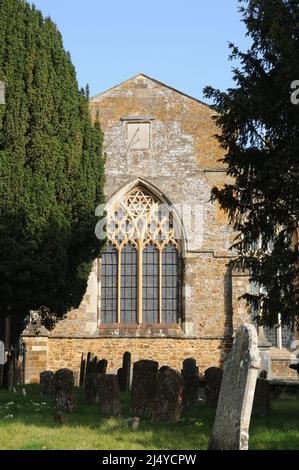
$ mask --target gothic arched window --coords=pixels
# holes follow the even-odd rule
[[[137,187],[131,191],[109,210],[107,216],[107,245],[102,255],[101,322],[106,323],[177,323],[179,314],[179,244],[175,236],[173,217],[170,209],[149,192],[141,187]]]

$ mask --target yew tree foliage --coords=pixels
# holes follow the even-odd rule
[[[96,222],[95,207],[103,201],[103,178],[102,135],[99,123],[92,124],[88,107],[88,90],[79,90],[75,72],[69,53],[64,50],[61,36],[51,18],[44,18],[36,8],[21,0],[0,0],[0,78],[6,85],[6,104],[0,106],[0,316],[12,315],[22,320],[30,310],[47,307],[59,318],[70,308],[78,306],[85,291],[92,260],[98,256],[101,246],[94,233]]]
[[[215,119],[220,131],[217,137],[225,153],[224,162],[234,182],[221,189],[213,188],[212,199],[218,200],[221,206],[228,214],[230,222],[238,234],[232,248],[237,255],[232,264],[235,268],[246,270],[251,273],[251,281],[262,288],[261,293],[248,292],[245,297],[250,304],[262,314],[262,323],[272,326],[276,324],[278,313],[282,315],[282,323],[292,326],[299,316],[299,304],[298,241],[299,197],[299,106],[291,103],[292,82],[299,79],[299,0],[239,0],[242,17],[247,29],[247,34],[251,41],[251,47],[244,53],[236,45],[230,44],[231,52],[230,59],[238,61],[239,65],[233,69],[234,87],[224,92],[208,87],[204,90],[206,97],[214,99]]]

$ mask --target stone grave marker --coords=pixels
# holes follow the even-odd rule
[[[205,378],[199,374],[199,370],[196,364],[196,360],[192,358],[188,358],[183,361],[183,368],[181,372],[185,382],[184,388],[183,399],[183,407],[187,409],[191,408],[197,404],[200,399],[204,400],[206,395],[205,390]]]
[[[121,414],[120,394],[117,376],[112,374],[98,374],[97,385],[98,400],[102,414],[114,416]]]
[[[119,383],[120,391],[125,391],[130,389],[130,382],[131,362],[131,353],[129,352],[125,352],[123,356],[123,359],[122,366],[117,372],[118,379]]]
[[[40,391],[41,395],[46,396],[52,396],[54,392],[54,373],[51,371],[44,371],[40,373]]]
[[[246,324],[241,326],[237,331],[235,340],[224,366],[224,371],[214,425],[209,445],[209,450],[248,450],[249,427],[257,378],[260,365],[260,357],[258,347],[258,339],[256,330],[253,325]]]
[[[213,407],[217,407],[220,392],[223,374],[223,369],[218,367],[210,367],[205,371],[206,387],[207,392],[206,397],[206,401],[209,406]]]
[[[105,359],[103,359],[98,361],[96,369],[96,372],[100,374],[106,374],[108,365],[108,361]]]
[[[258,378],[256,384],[254,399],[252,413],[253,416],[261,417],[265,417],[269,415],[271,410],[271,395],[270,382],[262,378]]]
[[[6,378],[6,387],[8,391],[12,391],[14,387],[15,377],[15,361],[13,353],[10,353],[7,359],[6,365],[7,369],[6,368],[7,373]]]
[[[160,422],[177,423],[180,419],[183,403],[184,380],[181,374],[175,370],[167,366],[163,366],[159,370],[157,374],[156,390],[155,395],[154,404],[152,412],[152,422]]]
[[[84,355],[82,352],[80,367],[79,384],[80,387],[83,387],[84,385],[85,376],[86,370],[86,360]]]
[[[97,403],[98,399],[97,388],[97,382],[98,374],[96,373],[90,373],[86,375],[85,380],[84,389],[86,401],[91,404]]]
[[[53,382],[56,401],[56,407],[58,411],[65,412],[73,412],[76,407],[76,402],[74,392],[74,374],[70,369],[64,368],[59,370],[55,372]]]
[[[133,375],[131,393],[131,411],[133,416],[140,417],[151,417],[152,415],[153,404],[156,388],[156,378],[158,370],[158,362],[150,360],[141,360],[134,363],[133,370]]]

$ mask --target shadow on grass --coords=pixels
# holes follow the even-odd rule
[[[0,391],[0,433],[2,426],[20,423],[28,427],[46,427],[50,430],[60,430],[68,428],[69,432],[78,433],[83,432],[82,428],[88,429],[100,435],[114,436],[121,448],[136,445],[136,448],[153,449],[207,449],[209,435],[212,427],[215,411],[204,407],[200,406],[190,412],[184,412],[178,424],[154,423],[146,419],[141,420],[138,431],[133,431],[127,428],[127,420],[130,415],[130,398],[129,393],[122,393],[121,398],[123,411],[119,417],[108,417],[101,414],[98,405],[91,405],[86,403],[83,390],[79,388],[75,389],[78,408],[76,412],[67,415],[67,422],[62,426],[56,423],[53,418],[55,411],[55,402],[53,398],[44,397],[40,395],[38,385],[28,385],[24,387],[18,387],[17,394]],[[41,448],[41,442],[33,437],[38,433],[34,430],[30,442],[18,448],[35,450]],[[25,388],[27,395],[23,397],[21,388]],[[12,418],[7,418],[8,414],[13,414]],[[2,419],[6,416],[6,420]]]
[[[183,413],[180,422],[176,424],[153,423],[149,420],[142,418],[138,431],[134,432],[127,427],[127,419],[130,415],[130,397],[128,393],[123,393],[121,397],[123,408],[122,416],[116,417],[108,417],[101,414],[98,405],[90,405],[85,402],[83,389],[75,388],[78,408],[75,413],[67,415],[67,421],[65,425],[61,426],[54,422],[55,404],[54,399],[40,396],[38,385],[29,385],[25,387],[27,394],[26,398],[22,396],[21,387],[18,387],[17,394],[0,390],[0,436],[6,436],[6,446],[12,447],[11,436],[15,435],[18,426],[23,426],[21,433],[25,430],[26,436],[15,444],[17,448],[30,450],[64,448],[126,449],[139,449],[180,450],[207,449],[216,410],[200,405],[191,411]],[[250,449],[299,449],[299,401],[277,401],[272,404],[272,411],[270,416],[265,418],[252,418],[250,430]]]

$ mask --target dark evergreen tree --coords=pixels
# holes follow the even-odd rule
[[[92,124],[89,112],[89,101],[88,90],[79,90],[75,72],[69,53],[64,50],[61,35],[49,17],[45,19],[36,8],[21,0],[0,0],[0,79],[5,83],[6,105],[0,105],[0,316],[12,315],[22,323],[29,310],[35,310],[43,306],[49,308],[58,319],[70,308],[78,306],[85,291],[92,261],[98,256],[101,244],[94,234],[96,224],[95,207],[103,202],[104,164],[102,156],[102,133],[98,123]]]
[[[291,101],[292,83],[299,78],[299,0],[239,0],[241,13],[252,45],[245,53],[231,43],[231,59],[237,59],[240,64],[234,71],[235,87],[224,92],[208,87],[204,90],[206,97],[213,98],[217,124],[221,130],[218,139],[225,152],[224,162],[227,166],[229,175],[234,178],[234,183],[225,185],[223,189],[213,188],[212,196],[228,214],[231,223],[238,234],[233,247],[236,251],[236,258],[232,263],[234,267],[251,272],[251,280],[263,288],[260,294],[247,293],[245,297],[255,309],[261,308],[262,323],[272,326],[276,324],[278,313],[282,315],[282,323],[291,326],[299,316],[298,237],[299,201],[299,106]]]

